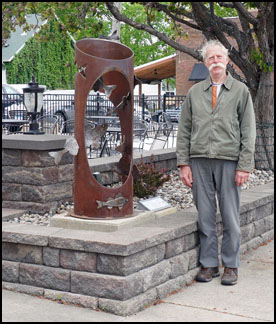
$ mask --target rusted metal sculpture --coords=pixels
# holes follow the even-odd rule
[[[76,62],[79,72],[75,77],[75,138],[78,142],[79,148],[78,154],[74,157],[74,211],[71,212],[71,216],[92,219],[108,218],[113,219],[127,217],[133,215],[133,178],[132,174],[133,160],[132,154],[133,146],[132,138],[133,136],[133,113],[134,59],[132,50],[125,46],[119,43],[111,41],[99,39],[84,39],[76,42],[75,53]],[[101,185],[94,177],[90,170],[87,157],[85,142],[84,122],[87,97],[91,89],[98,90],[106,94],[114,105],[115,107],[114,111],[119,118],[121,127],[122,141],[121,145],[117,148],[122,155],[117,165],[117,168],[123,176],[123,183],[121,187],[117,188],[107,188]]]

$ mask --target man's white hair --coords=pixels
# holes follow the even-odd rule
[[[228,51],[219,41],[215,40],[211,40],[207,42],[203,45],[203,46],[200,51],[202,56],[205,61],[206,57],[206,54],[207,50],[209,47],[220,46],[222,49],[223,53],[227,56],[228,56]]]

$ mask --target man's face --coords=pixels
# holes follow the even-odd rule
[[[229,61],[229,59],[222,50],[221,46],[215,45],[217,46],[209,47],[206,52],[206,57],[204,61],[204,62],[206,66],[209,70],[211,77],[220,75],[225,74],[226,70],[226,67]]]

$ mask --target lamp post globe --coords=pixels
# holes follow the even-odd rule
[[[23,89],[24,104],[28,112],[28,114],[31,116],[30,131],[23,133],[26,134],[36,135],[45,134],[39,130],[39,126],[37,122],[37,115],[39,115],[41,111],[41,109],[43,105],[43,97],[44,87],[39,87],[38,83],[35,80],[35,78],[33,74],[32,79],[28,84],[28,87]]]

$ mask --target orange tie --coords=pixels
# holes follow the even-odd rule
[[[217,93],[217,86],[213,86],[212,89],[212,113],[213,111],[216,103]]]

